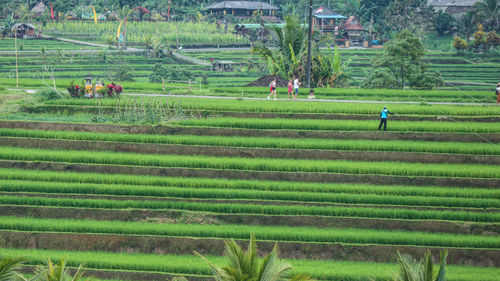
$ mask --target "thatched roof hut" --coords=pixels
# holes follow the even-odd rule
[[[48,9],[46,5],[41,1],[30,11],[36,16],[39,16],[45,13]]]
[[[223,2],[214,3],[206,7],[205,6],[205,10],[210,11],[211,14],[214,13],[218,15],[222,15],[231,14],[234,16],[251,16],[254,12],[258,12],[262,15],[266,14],[273,15],[275,11],[279,10],[279,8],[264,2],[250,1],[221,1]]]

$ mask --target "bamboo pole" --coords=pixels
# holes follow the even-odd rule
[[[18,75],[18,62],[17,45],[17,28],[14,29],[15,45],[15,50],[16,66],[16,88],[19,89],[19,85],[18,80],[19,76]]]

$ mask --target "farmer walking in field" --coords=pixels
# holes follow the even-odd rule
[[[270,98],[274,93],[274,100],[276,100],[277,99],[276,94],[276,86],[277,88],[276,78],[273,78],[272,82],[270,84],[270,93],[267,98],[269,101],[270,99]]]
[[[386,131],[387,123],[388,114],[395,114],[387,110],[386,106],[385,105],[382,111],[381,110],[380,116],[381,120],[379,126],[378,125],[378,130],[380,130],[382,126],[383,124],[384,126],[384,131]]]
[[[499,104],[500,102],[500,82],[499,82],[496,88],[497,104]]]

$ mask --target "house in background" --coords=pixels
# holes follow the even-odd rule
[[[343,20],[347,18],[339,13],[334,11],[327,7],[320,7],[313,11],[313,26],[319,30],[323,33],[333,33],[336,35],[338,35],[342,26],[339,20]]]
[[[354,46],[361,46],[363,45],[363,41],[365,41],[363,37],[364,28],[363,27],[357,19],[356,17],[352,16],[350,16],[343,26],[344,27],[346,40],[352,44]],[[364,47],[367,47],[367,43],[366,46]]]
[[[27,23],[16,23],[12,28],[16,33],[17,38],[24,38],[22,39],[34,38],[35,36],[35,26],[31,24]]]
[[[482,0],[427,0],[427,6],[433,6],[436,10],[445,12],[451,14],[459,14],[464,13],[471,9],[474,4],[478,2],[482,2]],[[499,6],[500,8],[500,3]]]
[[[214,3],[204,8],[205,10],[210,12],[210,14],[214,14],[220,16],[230,15],[234,16],[238,18],[248,18],[256,14],[260,14],[264,19],[272,21],[280,21],[275,16],[276,11],[280,10],[279,8],[264,2],[244,1],[221,1],[223,2]]]

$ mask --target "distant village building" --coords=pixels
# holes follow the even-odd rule
[[[343,26],[345,31],[347,41],[348,40],[353,45],[357,46],[361,46],[362,45],[364,40],[362,32],[365,31],[363,27],[357,19],[356,17],[352,16],[350,16]]]
[[[230,72],[234,71],[234,67],[240,65],[240,63],[229,61],[216,61],[212,63],[212,71],[217,71]]]
[[[347,18],[339,13],[334,11],[327,7],[320,7],[313,11],[313,25],[319,30],[323,32],[329,32],[334,33],[337,35],[339,34],[341,25],[339,21]]]
[[[30,38],[34,38],[35,36],[35,26],[31,24],[27,23],[16,23],[12,28],[16,33],[17,38],[21,38],[25,39]]]
[[[39,16],[47,12],[48,9],[46,5],[41,1],[31,9],[31,11],[34,15],[35,16]]]
[[[12,28],[16,33],[17,38],[21,38],[25,39],[30,38],[34,38],[35,36],[35,26],[30,23],[16,23]]]
[[[279,8],[264,2],[244,1],[221,1],[223,2],[214,3],[204,8],[212,14],[223,16],[228,14],[237,17],[250,17],[255,14],[259,14],[264,17],[275,17],[275,12],[279,10]]]
[[[451,14],[459,14],[464,13],[471,9],[474,4],[478,2],[482,2],[484,0],[427,0],[427,6],[433,6],[436,10],[445,12]],[[500,3],[499,6],[500,8]]]

